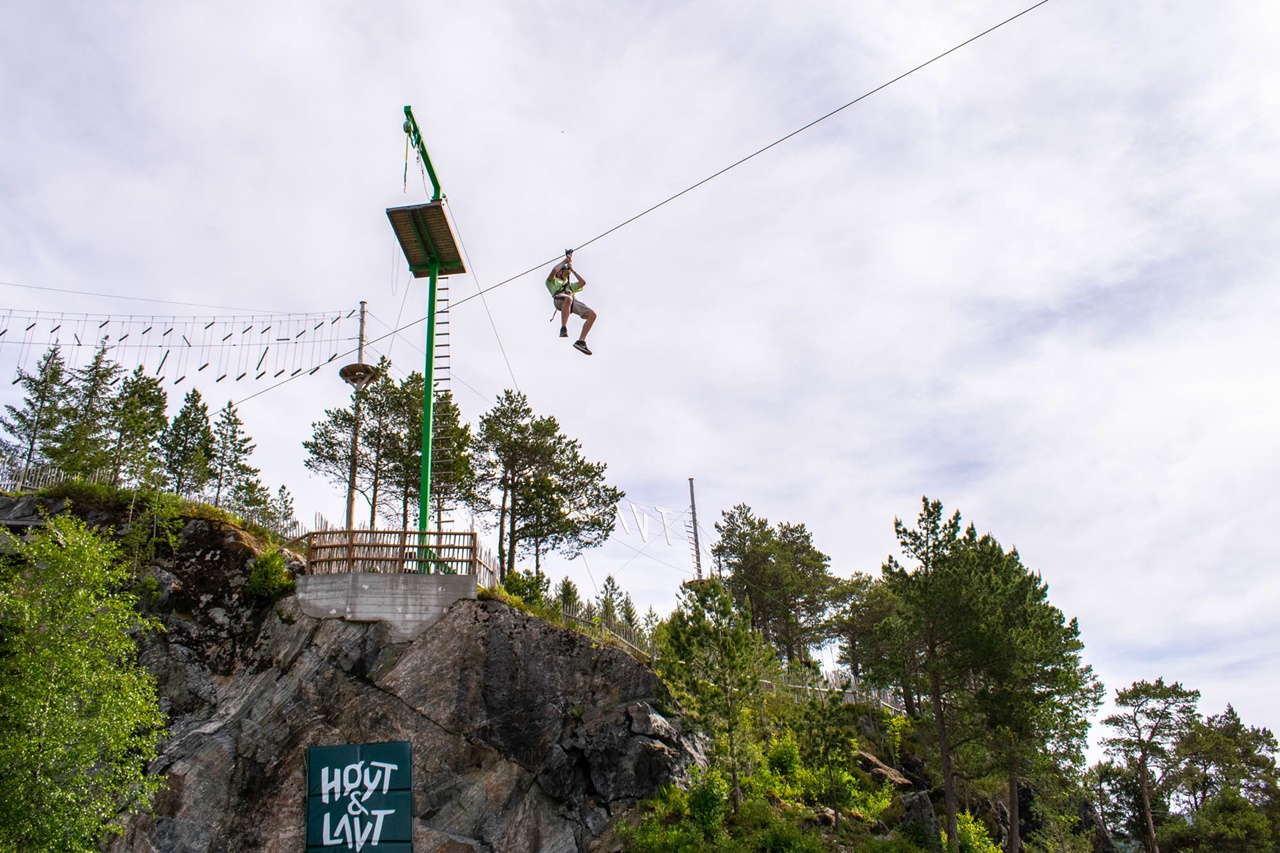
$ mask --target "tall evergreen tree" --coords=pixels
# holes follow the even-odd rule
[[[535,417],[524,395],[507,389],[491,410],[481,417],[476,440],[477,509],[497,518],[499,533],[498,556],[503,574],[514,570],[518,550],[532,551],[539,566],[541,554],[553,549],[571,557],[603,542],[613,529],[616,503],[623,498],[623,491],[604,483],[605,464],[587,462],[582,456],[578,442],[562,434],[554,417]]]
[[[619,611],[623,597],[622,591],[613,576],[609,574],[603,582],[597,600],[600,616],[609,623],[616,623],[619,618]]]
[[[1007,553],[991,535],[975,538],[972,526],[955,548],[938,559],[939,571],[956,575],[959,597],[953,604],[952,653],[969,674],[978,713],[982,715],[986,745],[1006,776],[1010,829],[1005,853],[1022,851],[1019,785],[1040,767],[1078,777],[1090,718],[1101,702],[1102,687],[1079,656],[1083,648],[1076,620],[1068,620],[1047,600],[1047,584],[1023,565],[1015,549]]]
[[[214,437],[209,418],[208,408],[197,389],[193,388],[186,395],[182,406],[158,439],[165,474],[170,488],[178,495],[189,496],[199,494],[211,477],[211,463],[214,456]]]
[[[228,402],[219,412],[213,427],[214,442],[211,463],[212,476],[211,481],[214,488],[214,506],[223,506],[223,500],[241,496],[244,503],[243,497],[254,494],[254,485],[261,491],[261,485],[258,480],[259,470],[248,463],[256,446],[244,430],[242,421],[232,402]]]
[[[735,607],[731,596],[718,580],[712,579],[682,587],[677,607],[661,632],[665,646],[658,656],[658,670],[703,731],[714,734],[712,761],[729,771],[735,812],[742,800],[742,776],[750,770],[751,736],[760,721],[765,696],[760,684],[776,670],[774,655],[751,626],[750,614]]]
[[[17,382],[25,396],[21,408],[6,404],[4,408],[6,414],[0,417],[0,425],[10,437],[11,441],[4,441],[5,455],[11,457],[15,465],[21,466],[18,487],[22,489],[26,477],[32,468],[46,461],[48,452],[60,431],[66,414],[66,399],[69,392],[69,375],[59,347],[55,344],[41,358],[33,375],[19,368]]]
[[[956,718],[957,699],[967,674],[961,662],[952,654],[953,640],[948,624],[955,615],[953,605],[961,591],[956,574],[940,571],[942,558],[956,546],[960,529],[960,513],[944,520],[941,501],[930,501],[924,497],[916,528],[908,528],[900,519],[895,519],[895,532],[904,555],[916,561],[913,569],[904,568],[892,555],[882,568],[882,575],[901,603],[900,618],[889,623],[898,636],[908,638],[915,644],[913,658],[901,674],[903,694],[915,693],[917,677],[922,680],[929,699],[939,753],[939,768],[943,778],[947,839],[951,850],[958,850],[957,812],[958,802],[953,755],[951,721]]]
[[[436,527],[442,527],[444,514],[458,504],[475,504],[477,483],[472,446],[473,438],[470,425],[462,419],[461,413],[450,391],[439,391],[436,397],[433,416],[431,504],[436,516]],[[422,391],[422,376],[416,372],[402,386],[407,393],[417,389],[416,398],[410,397],[421,409]],[[421,421],[419,417],[415,436],[421,436]],[[420,450],[412,454],[415,461],[420,457]]]
[[[556,588],[555,600],[562,611],[572,611],[582,604],[577,585],[566,575],[561,580]]]
[[[123,381],[119,394],[113,400],[111,424],[111,453],[112,483],[119,486],[123,480],[135,485],[151,485],[162,464],[158,456],[158,441],[167,424],[166,413],[167,395],[159,380],[146,374],[140,366]]]
[[[1175,746],[1175,768],[1166,782],[1182,813],[1162,833],[1171,850],[1248,851],[1266,849],[1280,837],[1280,783],[1276,762],[1277,740],[1268,728],[1247,726],[1230,704],[1222,714],[1194,720]]]
[[[350,477],[352,434],[356,424],[353,393],[352,407],[327,409],[323,419],[312,423],[312,437],[302,443],[307,455],[304,464],[307,469],[341,488],[345,496]],[[355,489],[368,500],[368,495],[358,478]]]
[[[1165,776],[1176,769],[1175,746],[1190,730],[1197,717],[1196,706],[1200,696],[1199,691],[1186,689],[1179,683],[1165,684],[1161,677],[1154,682],[1139,681],[1117,692],[1114,701],[1118,711],[1102,721],[1116,733],[1102,740],[1108,754],[1126,763],[1135,773],[1139,784],[1143,846],[1147,853],[1159,853],[1154,803],[1159,787]]]
[[[101,343],[88,365],[71,370],[70,390],[60,430],[48,454],[51,461],[65,473],[78,476],[91,476],[109,469],[111,462],[111,425],[117,386],[124,369],[109,357],[106,345]]]
[[[749,506],[741,503],[723,514],[722,520],[714,526],[720,538],[711,551],[729,572],[728,585],[738,606],[744,608],[749,601],[754,626],[788,663],[808,661],[812,647],[823,640],[825,633],[825,616],[831,606],[831,593],[835,580],[828,571],[829,558],[815,547],[805,524],[782,523],[771,529],[767,520],[755,516]]]
[[[363,390],[357,392],[363,399],[358,477],[366,484],[366,494],[369,504],[369,529],[376,529],[378,517],[387,506],[396,452],[402,445],[402,439],[398,431],[398,409],[402,408],[403,397],[397,384],[390,375],[391,363],[384,355],[378,363],[378,378]]]

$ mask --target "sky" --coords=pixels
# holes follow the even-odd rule
[[[1205,714],[1233,704],[1247,723],[1280,729],[1280,515],[1277,393],[1280,143],[1280,6],[1243,0],[1204,5],[1156,0],[1053,0],[699,186],[708,177],[1028,8],[1030,0],[848,0],[637,2],[257,2],[105,4],[11,0],[0,7],[0,325],[0,374],[33,367],[40,348],[16,344],[27,316],[157,317],[343,315],[368,302],[368,361],[388,354],[398,377],[423,365],[426,280],[410,280],[384,210],[430,198],[416,162],[406,170],[403,106],[412,105],[467,257],[468,275],[449,278],[450,311],[450,389],[473,425],[507,387],[521,390],[537,415],[552,415],[627,495],[611,542],[573,562],[553,556],[546,570],[592,594],[610,573],[643,609],[667,613],[694,567],[685,529],[693,477],[704,551],[723,512],[742,502],[771,522],[805,523],[837,575],[876,571],[895,547],[893,519],[914,520],[925,495],[1017,550],[1048,582],[1051,602],[1079,621],[1088,662],[1111,691],[1157,676],[1201,690]],[[236,402],[268,486],[288,484],[303,520],[343,517],[344,491],[306,473],[301,444],[325,410],[349,400],[336,369],[348,357],[285,382],[193,379],[213,409]],[[542,271],[570,245],[598,318],[586,358],[557,336]],[[17,403],[17,388],[0,382],[0,403]],[[187,389],[170,387],[171,412]]]

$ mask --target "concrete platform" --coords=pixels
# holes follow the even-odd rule
[[[392,639],[398,642],[412,641],[426,628],[441,618],[446,610],[459,599],[477,599],[477,583],[474,575],[396,573],[392,574],[364,573],[306,575],[298,578],[296,595],[303,612],[314,618],[337,618],[358,622],[385,622],[391,627]]]

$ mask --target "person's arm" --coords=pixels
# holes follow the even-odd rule
[[[570,266],[569,269],[570,274],[575,277],[578,283],[577,291],[586,286],[586,280]]]

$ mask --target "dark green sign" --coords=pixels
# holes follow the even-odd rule
[[[376,853],[412,853],[411,745],[406,742],[308,748],[308,792],[307,853],[360,851],[369,846]]]

